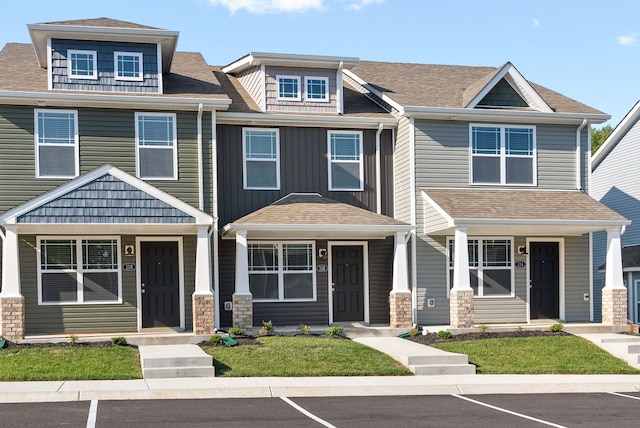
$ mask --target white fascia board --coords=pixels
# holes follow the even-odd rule
[[[472,226],[493,225],[518,226],[516,225],[529,226],[542,226],[546,225],[561,226],[571,226],[602,227],[603,229],[610,227],[619,227],[631,224],[631,220],[558,220],[550,219],[546,220],[534,219],[502,219],[498,218],[488,219],[458,218],[454,220],[454,226]]]
[[[199,104],[203,104],[205,110],[226,110],[231,103],[231,99],[178,97],[135,95],[115,95],[111,93],[92,94],[82,93],[54,93],[11,91],[0,91],[0,104],[23,105],[32,105],[40,107],[48,107],[53,106],[60,107],[64,106],[108,108],[140,108],[156,110],[198,111]]]
[[[404,114],[408,117],[413,117],[417,119],[432,119],[466,121],[487,121],[520,122],[524,121],[535,123],[581,124],[585,118],[591,123],[603,123],[609,119],[611,115],[603,114],[563,113],[553,112],[549,113],[534,111],[503,110],[487,109],[473,109],[426,107],[418,106],[404,106]]]
[[[640,101],[638,101],[630,111],[625,116],[591,158],[591,171],[593,172],[620,140],[640,118]]]
[[[196,219],[196,224],[203,225],[208,225],[213,224],[213,217],[171,195],[111,165],[107,164],[68,182],[27,202],[4,213],[0,218],[0,224],[15,224],[18,217],[66,194],[94,180],[107,174],[111,175],[150,195],[191,216]]]
[[[179,32],[159,29],[133,28],[107,27],[84,26],[51,24],[30,24],[28,26],[40,68],[47,68],[47,38],[86,40],[96,40],[149,43],[161,43],[163,52],[163,68],[168,71],[178,42]]]
[[[317,68],[336,69],[340,68],[341,64],[343,68],[350,68],[354,66],[359,62],[359,58],[351,57],[324,56],[310,55],[284,54],[280,53],[252,52],[222,68],[223,73],[235,73],[243,71],[250,67],[258,65],[284,66],[289,67]]]
[[[374,88],[374,87],[351,71],[349,70],[343,70],[343,73],[351,78],[361,85],[373,94],[378,97],[398,111],[400,114],[404,114],[404,109],[405,107],[395,101],[385,94]]]
[[[222,112],[217,113],[217,123],[222,124],[240,124],[244,125],[261,124],[271,124],[275,123],[293,126],[317,126],[324,125],[328,126],[351,127],[377,129],[382,122],[384,129],[397,128],[398,120],[393,117],[382,118],[364,117],[326,116],[298,115],[278,114],[252,113]]]

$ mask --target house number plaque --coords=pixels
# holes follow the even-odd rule
[[[328,270],[328,268],[326,264],[321,264],[317,265],[317,271],[320,272],[327,272]]]
[[[516,267],[519,268],[524,268],[526,265],[525,261],[517,261],[515,264]]]
[[[126,271],[135,271],[136,266],[135,265],[134,263],[125,263],[123,266],[123,270]]]

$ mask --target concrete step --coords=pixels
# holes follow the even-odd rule
[[[166,345],[177,345],[196,344],[208,339],[208,337],[204,336],[199,336],[191,334],[176,334],[174,335],[139,336],[141,335],[124,336],[128,342],[128,343],[139,346]]]
[[[619,335],[615,335],[620,337],[604,337],[601,339],[601,343],[626,343],[639,342],[640,344],[640,337],[633,336]]]
[[[438,365],[442,364],[451,365],[457,364],[464,365],[468,365],[468,356],[464,354],[446,353],[441,354],[423,355],[414,355],[406,356],[404,359],[407,365],[413,366],[422,365]]]
[[[476,369],[474,365],[468,364],[438,364],[436,365],[413,365],[409,367],[414,374],[419,375],[449,375],[472,374],[476,374]]]
[[[139,349],[141,364],[144,378],[164,378],[187,377],[210,377],[215,376],[212,357],[205,353],[201,348],[196,345],[187,344],[185,345],[158,345],[140,346]]]

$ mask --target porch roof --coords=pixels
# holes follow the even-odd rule
[[[381,239],[399,232],[407,233],[412,230],[413,226],[395,219],[344,203],[325,198],[318,194],[300,194],[292,193],[223,227],[222,238],[233,239],[238,231],[242,230],[247,232],[248,237],[252,239],[299,239],[303,238],[312,239]]]
[[[560,236],[575,235],[604,230],[611,227],[622,227],[632,222],[583,192],[576,190],[474,189],[443,189],[423,188],[422,192],[425,203],[426,234],[443,235],[453,234],[456,227],[467,227],[470,235],[493,235]]]

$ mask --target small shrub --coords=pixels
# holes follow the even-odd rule
[[[119,346],[127,346],[127,341],[125,337],[119,336],[121,337],[115,337],[111,338],[112,345],[113,344]]]
[[[489,327],[485,324],[482,324],[478,327],[481,333],[486,333]]]
[[[344,328],[340,326],[330,326],[325,331],[327,335],[331,337],[338,336],[342,335],[344,331]]]
[[[437,332],[437,334],[438,338],[443,339],[450,339],[453,337],[452,333],[448,331],[441,330]]]
[[[563,324],[559,323],[556,323],[549,327],[549,331],[554,332],[559,332],[563,330]]]
[[[275,330],[273,326],[272,321],[266,321],[262,320],[263,327],[261,327],[258,333],[258,335],[263,336],[270,336],[275,334]]]
[[[245,329],[237,327],[231,327],[228,332],[229,334],[234,336],[243,335],[245,334]]]
[[[73,334],[69,336],[69,340],[72,344],[76,344],[77,343],[79,339],[77,335]]]
[[[524,330],[525,329],[521,326],[518,326],[517,329],[518,332],[523,332]]]
[[[300,324],[298,327],[299,332],[304,335],[309,335],[311,332],[311,327],[307,325],[303,324]]]
[[[209,337],[208,340],[211,343],[218,343],[222,342],[222,337],[219,335],[213,335]]]
[[[416,326],[409,330],[409,335],[413,337],[413,336],[417,336],[420,332],[420,329]]]

